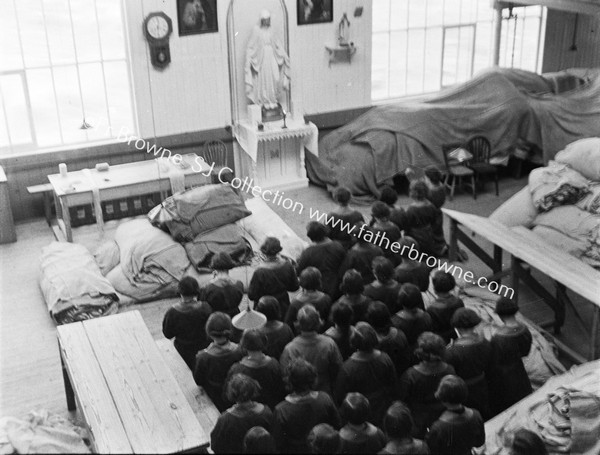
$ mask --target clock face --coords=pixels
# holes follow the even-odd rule
[[[153,38],[158,40],[163,39],[170,33],[170,28],[168,23],[165,17],[157,15],[150,18],[147,22],[146,29],[149,35]]]

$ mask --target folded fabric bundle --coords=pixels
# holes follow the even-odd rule
[[[115,312],[118,307],[118,299],[115,289],[111,284],[102,274],[92,255],[83,245],[64,242],[53,242],[42,250],[40,269],[40,287],[44,296],[50,314],[58,324],[68,323],[108,314]]]
[[[168,198],[150,212],[148,216],[153,225],[168,231],[175,240],[183,242],[192,241],[197,235],[234,222],[252,214],[246,207],[243,200],[230,185],[220,184],[214,184],[197,187],[174,195]]]
[[[586,195],[576,203],[576,206],[591,213],[598,214],[600,215],[600,182],[592,182],[589,187],[589,193]]]
[[[32,411],[24,418],[3,417],[0,421],[0,453],[4,454],[11,453],[29,454],[72,453],[91,453],[89,449],[84,442],[83,436],[87,436],[86,431],[82,428],[77,427],[61,416],[52,414],[45,410]]]
[[[522,428],[532,431],[541,437],[551,455],[563,453],[597,455],[600,451],[600,380],[600,359],[574,367],[566,373],[550,378],[543,387],[504,412],[486,423],[486,445],[476,453],[495,455],[511,453],[510,449],[515,431]]]
[[[583,210],[573,205],[557,207],[546,213],[542,213],[537,216],[534,222],[535,226],[543,226],[554,229],[572,238],[584,243],[585,247],[583,252],[581,258],[589,258],[595,261],[600,261],[600,215],[596,215]]]
[[[185,243],[184,247],[192,265],[199,271],[210,271],[210,262],[213,255],[219,252],[224,252],[229,254],[237,265],[241,265],[245,262],[252,250],[249,244],[245,239],[241,227],[236,224],[230,224],[220,227],[208,232],[197,235],[193,241]]]
[[[538,213],[537,208],[534,206],[531,193],[527,186],[506,201],[488,217],[491,219],[497,221],[509,227],[522,226],[529,227],[533,226],[533,222]]]
[[[588,193],[588,180],[579,173],[565,164],[555,162],[551,161],[547,167],[538,168],[533,170],[529,176],[529,187],[532,197],[534,206],[541,212],[549,211],[551,209],[563,205],[574,204]]]
[[[102,244],[98,247],[94,253],[94,258],[100,269],[103,276],[105,276],[120,263],[120,253],[118,245],[113,241],[107,241]]]
[[[600,181],[600,138],[595,137],[593,138],[587,138],[576,141],[569,144],[564,149],[556,154],[554,159],[558,162],[568,164],[571,168],[580,173],[584,177],[593,181]]]

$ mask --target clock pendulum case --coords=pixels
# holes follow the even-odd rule
[[[161,69],[165,68],[171,61],[170,57],[169,38],[173,30],[171,20],[164,12],[155,12],[149,14],[144,21],[144,32],[150,48],[151,62],[154,67]]]

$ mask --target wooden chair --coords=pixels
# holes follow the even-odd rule
[[[471,138],[465,145],[466,150],[471,153],[472,158],[467,166],[474,171],[476,179],[479,180],[479,176],[493,176],[495,181],[496,196],[499,196],[498,177],[498,171],[496,167],[490,163],[491,145],[486,137],[479,135]]]
[[[227,149],[225,143],[220,140],[213,140],[205,142],[202,152],[202,156],[206,162],[210,165],[214,163],[216,167],[227,166]]]
[[[452,200],[453,198],[457,180],[462,184],[465,177],[471,177],[471,183],[473,198],[476,199],[475,175],[474,171],[467,166],[468,161],[460,161],[452,156],[452,154],[457,148],[461,147],[461,144],[449,144],[442,147],[445,165],[445,174],[444,183],[446,187],[450,189],[450,195],[449,199]],[[452,185],[449,184],[450,177],[452,180]]]

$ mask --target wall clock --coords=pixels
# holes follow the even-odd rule
[[[173,30],[171,19],[163,12],[155,12],[149,14],[144,21],[144,32],[150,48],[151,62],[156,68],[163,69],[170,63],[170,57],[169,38]]]

